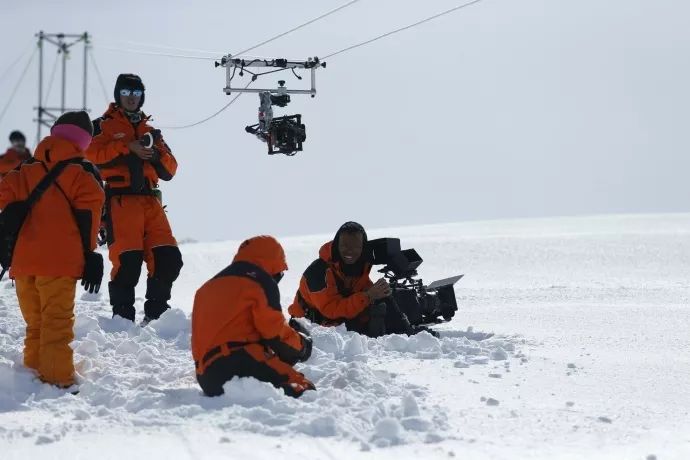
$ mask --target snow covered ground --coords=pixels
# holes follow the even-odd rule
[[[427,282],[461,272],[467,275],[456,287],[461,310],[452,322],[438,327],[444,332],[440,341],[429,335],[369,339],[341,330],[312,328],[316,348],[310,361],[300,367],[319,388],[298,401],[285,397],[270,386],[246,379],[229,383],[226,396],[211,399],[202,397],[195,381],[189,348],[191,302],[196,288],[229,262],[239,242],[183,244],[185,267],[173,294],[174,308],[146,329],[110,319],[106,296],[78,299],[75,356],[83,382],[77,397],[40,384],[21,365],[23,324],[10,282],[0,284],[0,458],[138,459],[277,458],[300,453],[304,458],[491,458],[690,459],[690,214],[675,214],[481,222],[371,231],[371,237],[400,236],[405,247],[415,247],[425,260],[420,271]],[[290,303],[300,275],[329,235],[282,239],[291,269],[281,284],[284,307]],[[474,341],[468,328],[497,334],[485,341]]]

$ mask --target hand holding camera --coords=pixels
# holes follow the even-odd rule
[[[378,300],[390,296],[392,292],[391,288],[388,282],[383,278],[381,278],[370,288],[366,292],[366,293],[372,301]]]
[[[153,155],[153,151],[151,148],[145,147],[142,145],[140,140],[134,140],[129,143],[128,147],[131,153],[135,154],[138,157],[143,160],[150,160]]]

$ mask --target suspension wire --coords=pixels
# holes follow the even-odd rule
[[[239,56],[243,55],[248,52],[278,39],[300,29],[329,16],[354,4],[361,0],[352,0],[342,5],[319,16],[295,27],[287,31],[272,37],[260,43],[235,54],[234,56]]]
[[[208,121],[215,117],[221,113],[233,104],[243,93],[240,92],[228,103],[220,109],[213,114],[200,121],[191,124],[180,126],[173,126],[161,127],[161,129],[173,129],[171,130],[180,129],[184,129],[193,127],[199,125]],[[244,88],[245,89],[249,87],[254,80],[250,80]]]
[[[360,1],[361,0],[350,0],[350,1],[342,5],[319,16],[297,26],[287,31],[272,37],[258,44],[244,50],[236,54],[238,56],[246,54],[246,53],[287,35],[291,33],[338,12]],[[238,93],[231,101],[216,112],[210,116],[200,121],[188,125],[172,127],[164,127],[164,129],[181,129],[190,128],[201,124],[213,118],[221,113],[229,107],[240,97],[242,93]],[[244,89],[246,89],[253,81],[251,79]],[[207,59],[209,58],[196,57],[196,59]],[[191,56],[185,56],[189,58]]]
[[[104,84],[103,78],[95,58],[92,47],[88,47],[88,52],[91,59],[90,60],[95,71],[102,91],[105,103],[108,104],[109,100],[108,93]]]
[[[2,81],[10,72],[27,54],[31,48],[32,46],[36,46],[32,43],[27,47],[26,47],[18,57],[0,74],[0,81]]]
[[[44,99],[42,103],[44,107],[45,106],[47,105],[47,102],[50,96],[55,78],[55,75],[60,55],[60,52],[58,51],[55,58],[49,79],[49,85]]]
[[[216,60],[216,57],[208,57],[187,55],[170,53],[164,53],[152,51],[141,50],[108,46],[99,46],[100,49],[119,52],[136,54],[158,56],[168,57],[181,59],[202,60]]]
[[[388,32],[368,40],[342,49],[331,53],[321,58],[323,60],[333,57],[346,52],[366,45],[392,35],[415,27],[443,16],[478,3],[483,0],[474,0],[469,2],[462,4],[414,23]]]
[[[459,5],[416,22],[380,35],[373,38],[331,53],[321,58],[323,60],[328,59],[357,48],[362,47],[379,40],[403,31],[408,30],[441,17],[481,2],[483,0],[473,0]],[[280,38],[352,5],[361,0],[352,0],[347,3],[285,32],[270,38],[258,44],[244,50],[236,54],[238,56],[242,55],[257,48]],[[206,118],[197,122],[188,125],[171,127],[162,127],[165,129],[184,129],[193,127],[201,124],[217,116],[229,107],[243,94],[239,93],[227,104],[213,114]],[[157,53],[138,51],[142,54],[155,54],[164,56],[194,59],[214,59],[205,57],[182,55],[177,55],[165,53]],[[249,87],[253,80],[250,81],[245,88]],[[131,52],[138,52],[132,49]]]
[[[39,46],[36,46],[33,52],[28,60],[24,69],[21,74],[19,79],[16,84],[11,93],[8,101],[0,114],[0,121],[2,121],[16,94],[22,82],[23,82],[29,68],[35,56]]]

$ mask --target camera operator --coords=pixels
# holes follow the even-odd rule
[[[301,279],[299,289],[293,303],[289,308],[289,312],[292,317],[305,317],[315,323],[325,326],[336,326],[344,323],[348,330],[374,337],[392,333],[413,334],[420,331],[412,327],[391,296],[392,292],[388,283],[383,277],[374,283],[370,280],[371,262],[371,253],[368,249],[368,241],[365,229],[357,222],[347,222],[340,227],[332,241],[323,245],[320,250],[320,257],[307,268]]]
[[[113,267],[109,287],[110,300],[114,315],[135,321],[135,289],[140,276],[142,264],[146,260],[148,271],[144,323],[157,319],[167,310],[173,282],[177,279],[182,265],[182,258],[160,199],[158,180],[170,181],[177,171],[177,162],[158,130],[153,129],[148,122],[150,118],[141,111],[145,98],[145,88],[139,76],[132,74],[120,74],[117,79],[114,92],[114,101],[102,117],[94,121],[94,137],[86,156],[100,168],[106,187],[105,223],[109,255]]]

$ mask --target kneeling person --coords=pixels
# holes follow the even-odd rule
[[[234,377],[253,377],[283,389],[289,396],[300,397],[304,391],[316,388],[307,378],[293,368],[294,363],[306,361],[311,353],[312,342],[310,338],[289,326],[282,312],[278,283],[287,267],[283,247],[271,236],[257,236],[242,243],[232,264],[208,281],[196,292],[192,316],[192,352],[196,367],[197,379],[206,396],[217,396],[223,394],[223,385]]]
[[[325,326],[336,326],[344,323],[349,330],[374,337],[392,333],[412,334],[416,332],[391,296],[391,289],[384,277],[373,283],[370,278],[371,260],[366,231],[361,225],[355,222],[347,222],[340,227],[332,241],[323,245],[320,250],[320,256],[305,271],[293,304],[288,309],[292,317],[305,317],[315,323]]]

